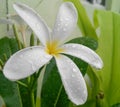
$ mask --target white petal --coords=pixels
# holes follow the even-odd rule
[[[24,4],[17,3],[13,5],[14,8],[19,15],[20,17],[21,15],[21,19],[22,17],[24,21],[28,24],[38,37],[44,46],[46,43],[46,41],[50,40],[49,39],[49,31],[46,24],[44,22],[36,12],[31,8]]]
[[[87,90],[85,82],[83,77],[78,67],[74,64],[72,60],[67,57],[63,55],[59,55],[61,56],[55,58],[56,60],[57,65],[62,81],[67,94],[69,98],[73,103],[77,105],[84,104],[86,102],[87,98]]]
[[[94,51],[87,47],[79,44],[75,44],[72,43],[68,44],[63,45],[62,49],[63,47],[65,51],[63,53],[71,55],[79,58],[86,62],[92,66],[98,69],[101,69],[103,67],[103,63],[101,59]]]
[[[49,62],[48,61],[53,57],[49,55],[45,52],[43,47],[38,46],[34,46],[32,47],[26,48],[22,50],[19,51],[12,56],[10,58],[5,65],[3,71],[4,75],[9,79],[14,81],[17,80],[24,78],[31,75],[32,74],[45,64]]]
[[[63,4],[62,4],[59,10],[56,21],[53,31],[53,40],[58,40],[60,42],[64,42],[68,37],[69,35],[70,37],[70,34],[74,29],[77,23],[77,20],[78,18],[76,9],[72,3],[68,2],[67,2]]]

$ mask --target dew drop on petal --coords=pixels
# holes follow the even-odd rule
[[[77,46],[74,45],[71,47],[75,48]]]
[[[45,58],[46,59],[50,59],[50,56],[49,55],[45,55],[43,59]]]
[[[77,72],[78,71],[74,68],[73,67],[73,72]]]
[[[34,72],[36,69],[36,68],[33,63],[31,63],[32,69]]]
[[[86,94],[86,91],[83,91],[84,94]]]
[[[61,29],[57,28],[56,31],[59,31]]]
[[[67,21],[70,19],[68,18],[64,19]]]
[[[30,60],[28,60],[28,64],[29,62],[31,66],[33,71],[35,71],[35,67],[32,61]]]
[[[74,73],[73,75],[72,73],[72,77],[75,77]]]
[[[74,65],[72,64],[74,63],[70,62],[71,65]]]
[[[60,21],[61,22],[64,20],[61,18]]]
[[[79,98],[80,102],[84,102],[81,98],[80,100]]]
[[[35,66],[32,65],[32,70],[35,71]]]
[[[23,55],[20,55],[20,58],[23,58]]]
[[[40,30],[41,30],[41,28],[39,24],[37,22],[35,26]]]
[[[69,25],[66,23],[65,26],[66,27]]]
[[[65,33],[66,29],[66,28],[64,28],[63,30]]]
[[[62,24],[58,23],[58,27],[59,26]]]

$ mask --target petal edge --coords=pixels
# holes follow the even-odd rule
[[[67,94],[69,98],[74,104],[79,105],[84,104],[86,102],[87,98],[87,90],[86,86],[85,81],[79,69],[74,63],[72,60],[67,57],[63,55],[60,55],[57,59],[57,57],[55,58],[56,60],[57,65],[61,78],[62,81]]]
[[[6,78],[8,78],[10,80],[14,81],[25,78],[26,77],[31,75],[32,74],[45,64],[53,57],[49,55],[45,52],[43,47],[38,46],[34,46],[32,47],[26,48],[19,51],[12,55],[6,63],[3,69],[3,72]]]
[[[103,61],[101,59],[94,51],[87,47],[83,45],[71,43],[67,44],[64,44],[62,47],[65,51],[62,53],[74,56],[79,58],[86,62],[92,66],[98,69],[101,69],[103,66]]]
[[[13,5],[13,6],[16,11],[21,18],[28,24],[38,37],[43,45],[45,46],[46,44],[46,40],[47,42],[50,38],[49,39],[50,34],[49,36],[49,30],[46,24],[45,23],[37,13],[31,8],[24,4],[20,3],[16,3],[14,4]]]

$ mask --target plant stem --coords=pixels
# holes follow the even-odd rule
[[[24,29],[23,31],[21,31],[23,42],[23,46],[25,49],[26,45],[26,37]]]
[[[54,107],[56,107],[57,104],[62,90],[63,86],[61,85],[57,96],[56,100],[54,104]]]
[[[6,15],[10,14],[9,13],[9,7],[8,0],[6,0]],[[7,24],[7,31],[9,31],[9,24]],[[7,18],[8,20],[8,17]]]
[[[33,31],[30,37],[30,46],[34,46],[34,36]]]
[[[0,65],[2,69],[4,65],[4,63],[0,58]]]
[[[34,96],[34,91],[31,90],[30,93],[30,97],[31,107],[35,107]]]
[[[38,73],[38,78],[37,82],[38,86],[37,84],[37,89],[36,102],[36,107],[41,107],[41,95],[42,85],[44,77],[46,66],[46,64],[42,69],[41,67],[41,71],[40,73],[39,71],[40,75]]]
[[[17,81],[17,83],[27,88],[28,86],[24,83],[20,81]]]
[[[34,98],[34,89],[31,88],[31,85],[33,81],[32,80],[30,76],[28,80],[29,82],[28,83],[28,92],[30,104],[30,107],[35,107]],[[29,80],[30,80],[31,81],[29,81]]]
[[[12,27],[13,27],[14,34],[18,44],[18,48],[21,49],[22,49],[19,38],[18,39],[18,34],[15,26],[14,23]]]

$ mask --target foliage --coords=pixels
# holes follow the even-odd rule
[[[120,44],[119,39],[120,41],[120,15],[116,12],[119,12],[119,6],[116,7],[117,3],[117,2],[114,1],[112,5],[112,11],[116,11],[114,12],[103,10],[105,11],[96,10],[94,14],[94,27],[91,23],[82,4],[81,4],[79,0],[63,0],[65,1],[69,1],[73,3],[76,7],[78,12],[78,25],[82,33],[83,37],[76,38],[68,42],[71,43],[75,43],[84,45],[90,48],[98,53],[101,57],[104,63],[104,67],[103,69],[99,71],[92,68],[86,63],[83,61],[75,57],[69,56],[76,64],[84,76],[88,75],[88,80],[86,80],[86,82],[88,90],[88,98],[85,104],[78,106],[79,107],[119,107],[120,105],[120,87],[119,83],[120,79],[120,65],[119,67],[120,59],[120,47],[119,49]],[[7,80],[4,76],[2,72],[2,68],[3,68],[5,63],[11,55],[12,55],[16,52],[23,47],[19,48],[19,44],[20,45],[22,46],[19,40],[20,39],[16,37],[17,39],[5,37],[0,39],[0,94],[0,102],[4,103],[8,107],[16,107],[16,105],[19,107],[32,107],[31,98],[31,93],[34,94],[33,98],[35,101],[38,100],[40,107],[77,107],[76,105],[72,104],[68,98],[65,91],[61,81],[60,74],[59,76],[58,70],[55,63],[56,63],[54,59],[52,59],[50,63],[46,65],[45,73],[42,84],[37,84],[37,79],[39,78],[39,74],[42,72],[41,69],[36,73],[26,79],[20,81],[14,82]],[[40,99],[36,99],[37,85],[42,85],[42,90],[40,94]],[[30,39],[30,46],[36,45],[35,44],[35,39],[33,33]],[[97,36],[96,30],[99,26],[100,30],[100,37]],[[15,34],[16,32],[14,28]]]

